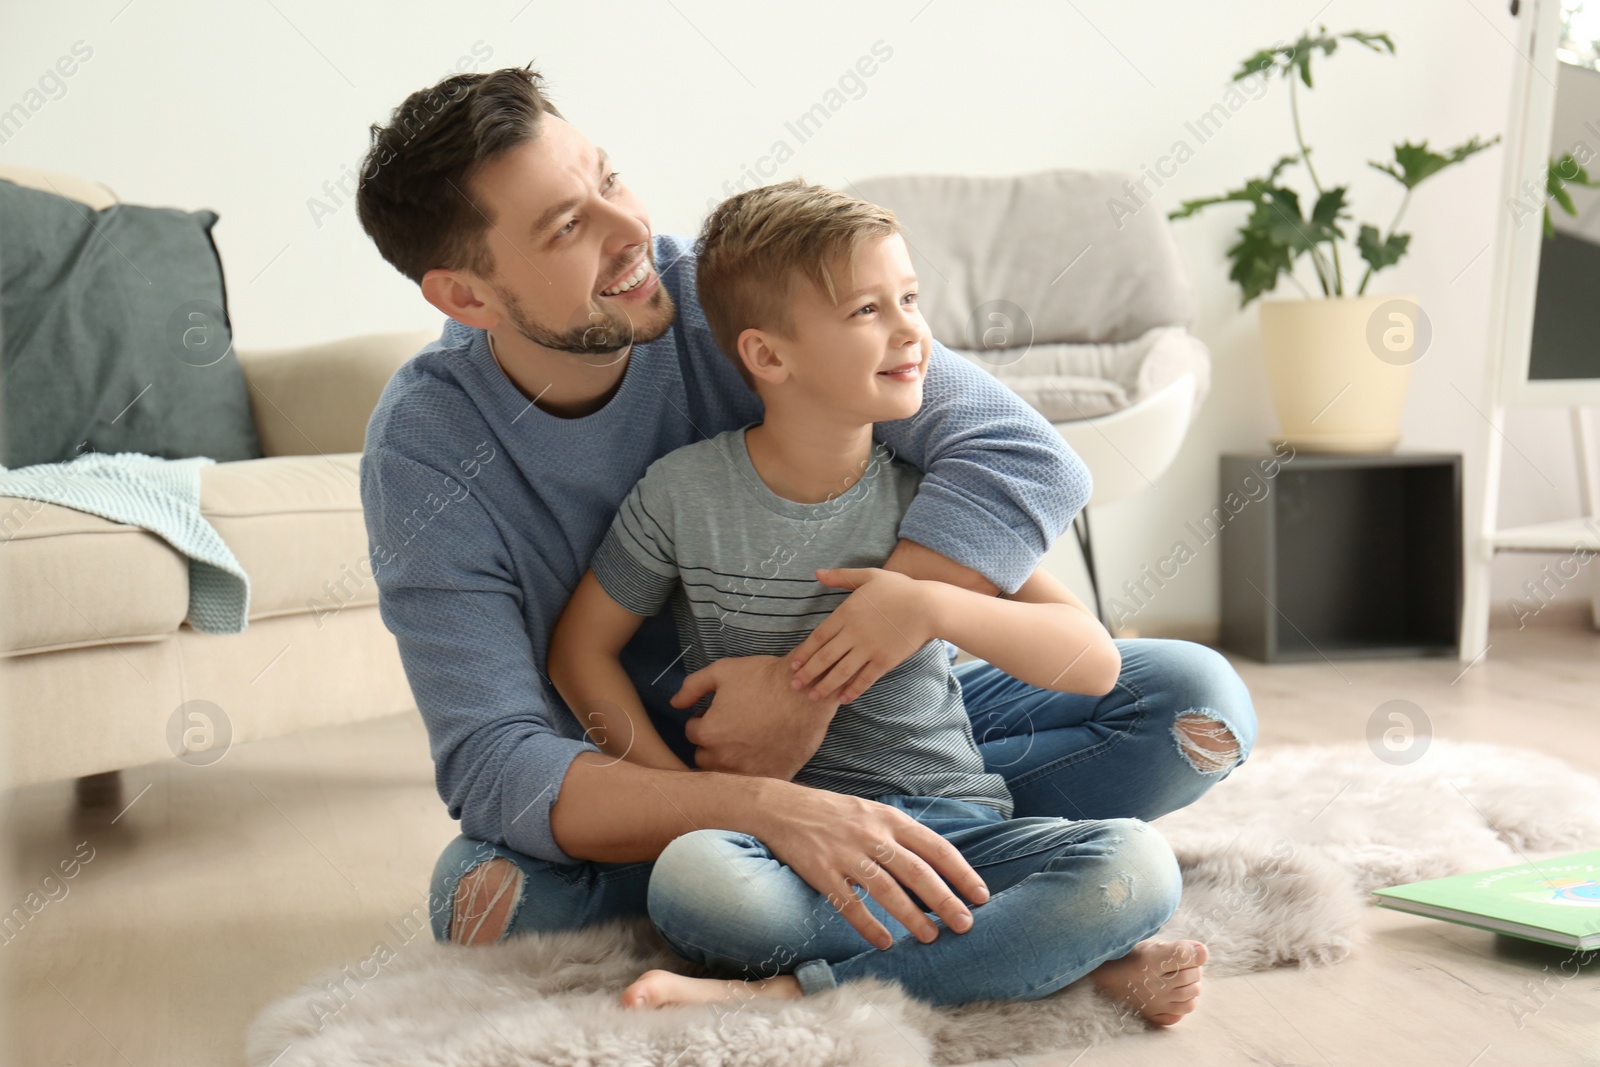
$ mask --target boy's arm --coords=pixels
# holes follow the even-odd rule
[[[655,730],[632,682],[619,660],[620,652],[646,619],[617,604],[605,591],[590,567],[584,574],[553,629],[549,647],[547,669],[552,682],[595,744],[609,755],[643,766],[666,770],[689,770]]]
[[[1111,691],[1120,673],[1120,654],[1109,633],[1081,601],[1041,566],[1012,594],[992,597],[940,582],[924,582],[924,592],[936,635],[1024,682],[1055,691],[1102,695]]]

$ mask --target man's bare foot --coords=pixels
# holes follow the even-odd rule
[[[1149,1021],[1162,1026],[1172,1025],[1196,1008],[1201,986],[1202,966],[1208,958],[1208,950],[1202,942],[1191,940],[1163,941],[1148,940],[1137,944],[1125,957],[1105,962],[1092,973],[1095,983],[1103,992],[1134,1007]]]
[[[620,1000],[623,1007],[658,1007],[675,1004],[690,1004],[749,999],[756,996],[789,999],[799,998],[802,994],[796,978],[789,975],[754,981],[708,979],[688,977],[663,970],[649,970],[622,992]]]

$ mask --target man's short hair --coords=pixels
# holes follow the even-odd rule
[[[839,294],[828,268],[830,261],[852,263],[862,242],[901,232],[893,212],[830,188],[795,179],[738,193],[713,210],[697,238],[697,293],[715,340],[753,391],[756,383],[737,352],[737,339],[746,328],[769,329],[792,336],[791,297],[796,278],[807,278],[836,303]]]
[[[438,268],[465,270],[487,277],[494,272],[493,254],[486,237],[494,219],[481,197],[469,200],[471,178],[483,166],[509,151],[537,138],[543,114],[561,115],[541,91],[541,76],[529,68],[506,68],[490,72],[457,74],[412,94],[392,112],[389,125],[371,125],[371,145],[360,172],[357,196],[358,218],[384,258],[418,285],[427,271]]]

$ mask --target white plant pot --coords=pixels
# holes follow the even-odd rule
[[[1267,377],[1282,432],[1270,440],[1309,452],[1391,453],[1400,441],[1399,425],[1413,364],[1427,348],[1430,329],[1413,296],[1386,295],[1272,300],[1259,302],[1259,324]]]

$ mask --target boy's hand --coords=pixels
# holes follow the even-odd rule
[[[847,704],[935,637],[928,594],[929,583],[883,568],[818,568],[817,577],[824,585],[855,590],[786,658],[795,672],[790,686],[798,691],[811,686],[811,699],[834,699]]]

